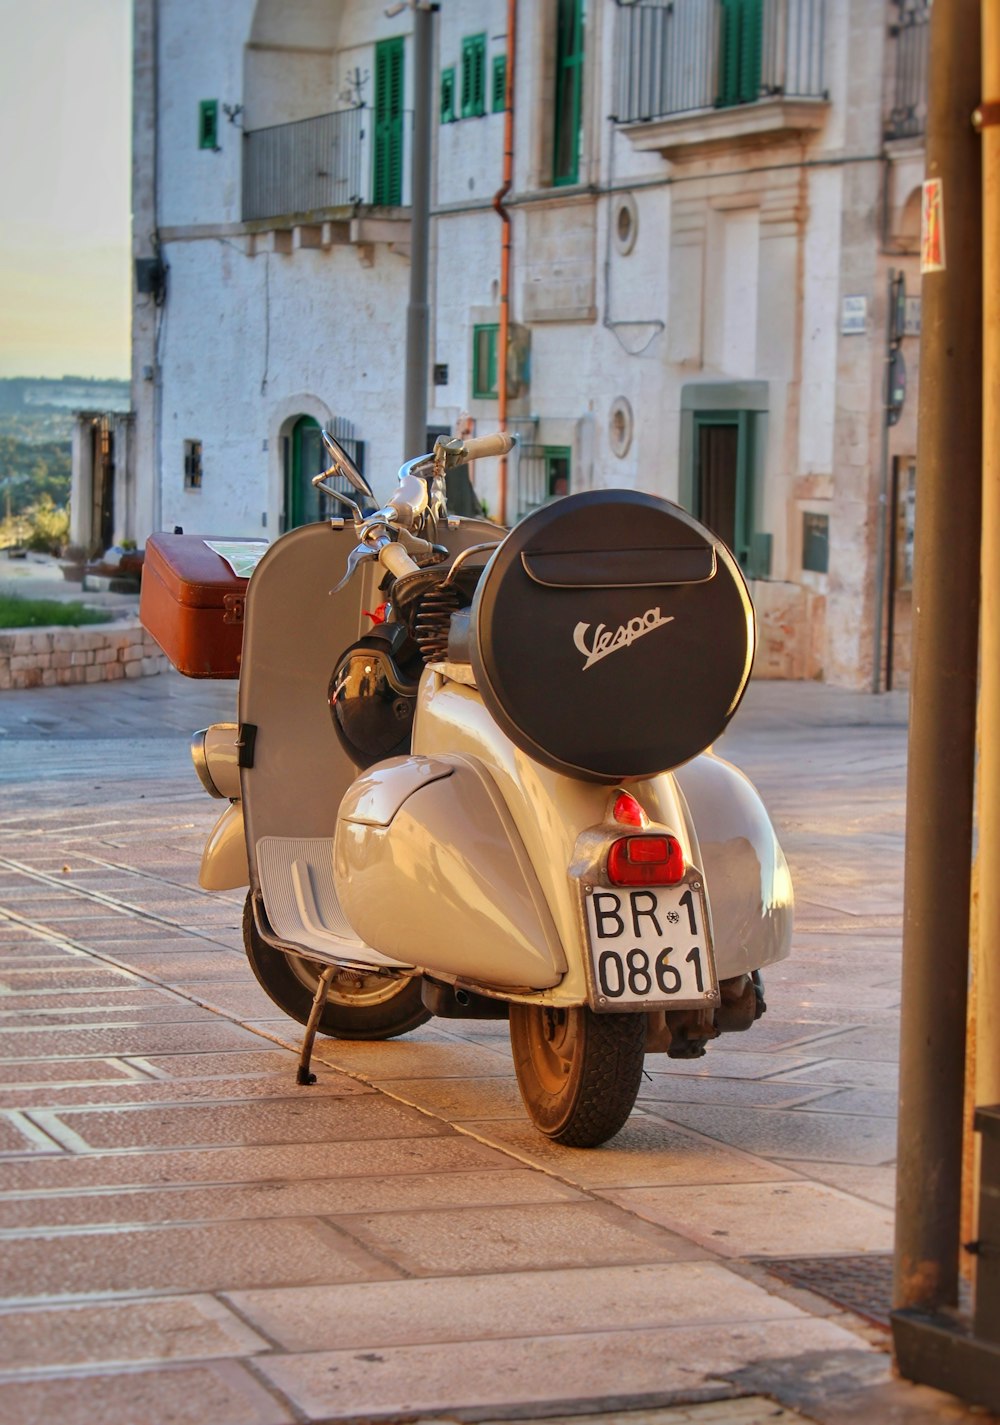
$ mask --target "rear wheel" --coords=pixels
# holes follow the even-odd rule
[[[532,1122],[546,1137],[570,1147],[594,1147],[612,1138],[624,1125],[634,1104],[641,1081],[646,1039],[646,1022],[644,1014],[596,1014],[586,1006],[562,1008],[512,1003],[510,1007],[510,1037],[519,1089]]]
[[[323,1034],[344,1039],[369,1040],[387,1039],[412,1031],[432,1017],[422,1003],[420,976],[403,974],[386,975],[346,969],[336,972],[330,982],[327,998],[317,1029]],[[262,939],[254,921],[252,903],[248,896],[244,911],[243,928],[245,948],[251,968],[262,989],[288,1015],[303,1025],[307,1022],[323,965],[297,953],[275,949]]]

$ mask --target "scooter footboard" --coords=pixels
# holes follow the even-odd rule
[[[334,872],[340,904],[359,938],[385,955],[403,957],[420,969],[509,992],[543,990],[558,984],[568,964],[547,904],[519,833],[490,776],[472,757],[412,757],[388,760],[354,781],[341,804],[334,848]]]

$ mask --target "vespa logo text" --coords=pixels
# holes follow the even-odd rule
[[[587,657],[583,666],[585,670],[612,653],[630,645],[639,638],[659,627],[673,621],[673,616],[662,617],[659,606],[648,610],[643,615],[632,618],[612,633],[603,623],[597,626],[588,646],[587,637],[591,624],[578,622],[573,634],[575,646]]]

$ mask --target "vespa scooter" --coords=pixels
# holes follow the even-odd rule
[[[512,448],[510,436],[444,441],[402,468],[396,493],[383,507],[342,449],[324,433],[332,464],[315,482],[351,512],[282,535],[264,554],[247,586],[237,724],[217,724],[194,737],[193,758],[206,789],[230,800],[205,849],[199,881],[208,889],[248,886],[243,933],[251,969],[271,999],[308,1029],[301,1083],[313,1032],[354,1039],[389,1039],[430,1018],[508,1018],[516,1076],[531,1121],[549,1138],[571,1146],[596,1146],[619,1132],[635,1103],[646,1052],[695,1057],[720,1033],[748,1029],[765,1009],[761,969],[789,954],[793,898],[787,866],[764,806],[744,774],[708,750],[734,714],[749,680],[755,637],[754,614],[740,569],[724,543],[678,506],[639,491],[595,489],[542,505],[508,533],[486,520],[449,518],[444,491],[450,469]]]

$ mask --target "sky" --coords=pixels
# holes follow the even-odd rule
[[[131,0],[0,0],[0,376],[74,376],[129,377]]]

